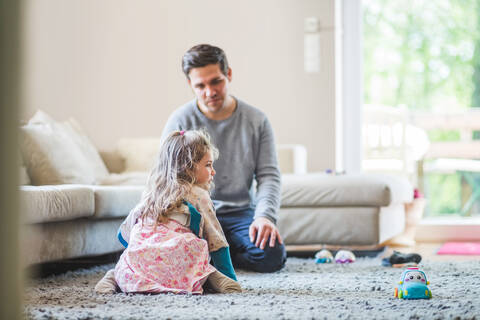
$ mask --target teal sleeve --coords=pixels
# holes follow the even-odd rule
[[[211,258],[213,266],[219,271],[230,278],[236,281],[237,280],[230,256],[229,247],[223,247],[216,251],[210,253]],[[186,201],[183,202],[188,206],[190,213],[190,229],[195,235],[199,236],[199,232],[201,219],[201,215],[193,205]]]
[[[117,235],[118,238],[121,244],[126,248],[128,247],[128,243],[124,239],[121,232],[121,229],[119,229]]]
[[[193,205],[186,201],[183,202],[188,206],[190,213],[190,229],[198,238],[199,236],[200,229],[201,215]]]
[[[212,261],[213,266],[219,271],[230,278],[236,281],[237,280],[235,272],[232,263],[230,255],[229,248],[228,247],[224,247],[216,251],[210,253]]]

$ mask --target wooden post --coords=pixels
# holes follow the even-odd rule
[[[424,161],[423,159],[419,159],[421,160],[417,161],[417,186],[419,191],[423,194],[425,194],[425,187],[424,182],[425,184],[424,178],[425,180],[424,173]]]
[[[461,173],[460,175],[461,195],[461,207],[469,200],[472,195],[472,190],[470,186],[463,175]],[[468,211],[470,212],[465,212],[464,215],[466,216],[470,216],[471,214],[471,210]]]
[[[21,319],[22,276],[23,270],[20,264],[19,234],[18,171],[18,145],[17,140],[18,124],[17,111],[20,106],[19,82],[20,66],[20,24],[21,0],[0,0],[0,141],[0,178],[2,182],[0,189],[0,242],[2,246],[0,253],[0,282],[2,286],[0,293],[0,319]]]

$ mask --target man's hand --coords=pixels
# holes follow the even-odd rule
[[[264,249],[269,238],[270,238],[269,243],[270,248],[275,246],[275,242],[277,239],[280,244],[284,243],[283,242],[277,228],[269,219],[262,217],[257,217],[250,226],[249,231],[250,241],[253,243],[255,240],[255,246],[263,250]]]

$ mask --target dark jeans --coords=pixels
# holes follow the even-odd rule
[[[254,243],[250,242],[249,235],[249,228],[253,220],[254,212],[251,208],[223,214],[218,214],[217,217],[222,227],[230,247],[230,253],[234,267],[257,272],[273,272],[279,270],[284,266],[286,259],[286,251],[284,245],[277,241],[274,247],[269,247],[268,241],[264,250],[256,247]]]

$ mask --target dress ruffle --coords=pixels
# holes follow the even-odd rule
[[[183,226],[173,220],[169,220],[169,222],[157,225],[145,225],[140,222],[134,225],[131,232],[130,242],[127,249],[123,252],[115,269],[115,279],[123,292],[161,293],[165,292],[203,294],[202,286],[209,274],[217,270],[209,262],[209,249],[206,241],[194,235],[189,228]]]

